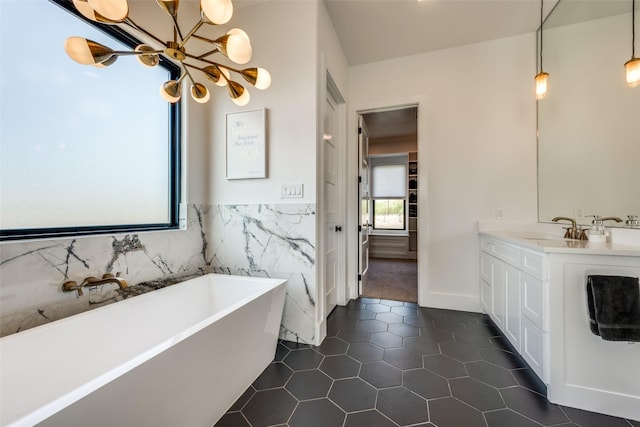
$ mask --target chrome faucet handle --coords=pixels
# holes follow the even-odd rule
[[[75,290],[77,292],[77,296],[79,297],[83,295],[82,286],[78,286],[76,282],[74,281],[67,281],[63,283],[62,288],[63,292],[70,292]]]

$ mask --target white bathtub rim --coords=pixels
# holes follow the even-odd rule
[[[282,286],[286,286],[286,279],[279,279],[228,275],[211,273],[144,294],[61,319],[56,321],[0,338],[0,345],[25,336],[29,334],[35,334],[55,323],[62,325],[90,315],[94,312],[107,309],[114,304],[131,304],[142,298],[148,298],[156,296],[160,293],[178,292],[180,287],[187,286],[191,282],[209,276],[213,277],[246,279],[266,282],[270,282],[272,286],[253,293],[243,298],[208,317],[150,347],[136,356],[107,370],[80,384],[73,386],[67,391],[34,409],[27,409],[27,413],[14,415],[9,413],[10,407],[5,408],[5,402],[0,402],[4,418],[9,420],[7,426],[31,426],[44,420],[110,382],[123,375],[171,347],[197,333],[211,324],[250,302]]]

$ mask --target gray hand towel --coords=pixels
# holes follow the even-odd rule
[[[591,275],[587,277],[587,292],[591,329],[594,334],[600,335],[603,340],[617,341],[640,341],[640,285],[638,277]]]

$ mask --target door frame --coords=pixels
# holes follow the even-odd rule
[[[336,233],[336,247],[338,255],[336,264],[337,274],[336,292],[338,305],[346,305],[349,299],[346,292],[347,286],[346,272],[347,264],[345,260],[347,240],[346,224],[347,220],[347,187],[345,177],[347,173],[347,104],[338,87],[331,76],[330,71],[325,67],[323,58],[321,58],[320,88],[319,107],[317,126],[318,133],[317,154],[317,177],[316,186],[317,196],[316,213],[317,217],[316,226],[316,278],[317,282],[316,321],[316,344],[319,345],[327,334],[326,321],[328,315],[325,298],[326,290],[324,252],[325,248],[324,239],[326,228],[324,213],[324,199],[325,195],[324,182],[324,149],[323,144],[325,105],[327,97],[332,96],[336,103],[337,117],[337,130],[336,141],[338,162],[337,167],[337,213],[336,224],[342,224],[343,233]]]
[[[360,199],[358,179],[359,167],[361,160],[358,145],[358,125],[360,116],[369,113],[390,111],[416,107],[418,111],[418,161],[426,166],[426,152],[421,146],[421,135],[424,135],[423,122],[420,118],[425,105],[424,97],[410,99],[394,104],[361,106],[351,109],[349,116],[349,122],[347,148],[348,164],[347,170],[348,190],[347,223],[350,231],[355,230],[353,234],[348,234],[347,245],[347,276],[346,291],[349,299],[357,299],[360,295],[360,284],[358,278],[359,271],[360,241],[360,235],[358,231],[359,217],[359,207]],[[426,248],[422,246],[426,243],[427,223],[422,215],[418,221],[419,232],[417,237],[418,257],[418,305],[425,306],[422,298],[428,294],[426,271],[426,262],[420,262],[427,257]],[[419,176],[419,186],[423,189],[419,198],[418,211],[426,212],[427,189],[426,182],[426,174],[422,172]]]

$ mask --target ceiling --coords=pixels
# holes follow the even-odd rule
[[[507,37],[534,32],[539,28],[541,0],[324,0],[350,67],[354,66]],[[545,18],[554,10],[543,28],[569,24],[627,12],[631,9],[631,0],[563,0],[557,8],[558,0],[548,0],[543,3],[543,14]],[[407,109],[370,113],[364,115],[371,139],[401,137],[416,134],[416,110]]]
[[[350,66],[354,66],[432,51],[534,32],[539,28],[541,0],[324,0]],[[632,0],[563,0],[573,6],[587,3],[594,8],[592,13],[574,16],[570,13],[567,21],[558,25],[622,13],[630,11]],[[546,17],[556,4],[558,0],[546,0],[542,16]]]

